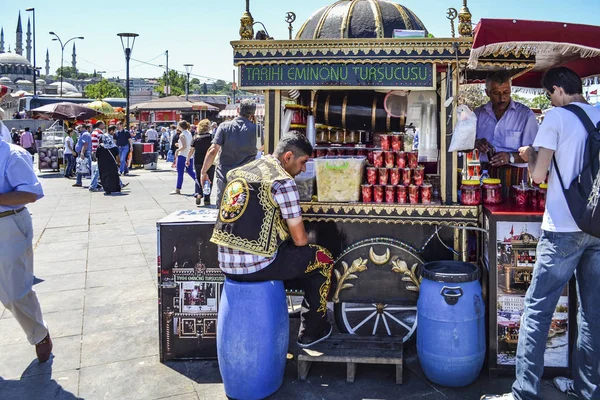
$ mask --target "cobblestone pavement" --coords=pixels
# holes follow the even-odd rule
[[[157,171],[135,170],[122,180],[131,183],[120,196],[107,196],[71,186],[73,182],[51,173],[39,173],[47,196],[28,208],[33,213],[36,289],[54,342],[53,356],[49,362],[41,364],[35,359],[35,352],[11,314],[0,305],[0,399],[30,400],[35,399],[170,399],[175,400],[226,399],[216,361],[159,362],[156,268],[156,220],[177,210],[195,208],[192,180],[186,176],[182,193],[191,195],[169,195],[175,184],[176,174],[166,163],[161,161]],[[288,361],[285,383],[272,399],[478,399],[483,392],[508,392],[512,381],[510,377],[489,379],[483,374],[476,383],[466,388],[452,389],[438,387],[428,382],[421,372],[414,349],[406,352],[404,385],[394,385],[394,368],[390,366],[359,366],[355,384],[345,383],[345,365],[313,364],[307,382],[296,380],[296,360]],[[563,399],[546,381],[544,385],[547,399]]]

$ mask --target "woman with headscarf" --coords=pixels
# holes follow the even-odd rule
[[[184,120],[179,122],[178,126],[181,130],[181,134],[179,136],[177,151],[175,153],[175,160],[172,166],[177,168],[177,180],[176,189],[169,194],[179,194],[183,183],[183,178],[185,171],[196,182],[196,177],[192,165],[186,164],[187,156],[190,150],[192,142],[192,134],[189,132],[190,124]]]
[[[211,144],[210,120],[204,119],[198,123],[197,129],[197,133],[194,137],[190,150],[187,155],[186,166],[188,166],[193,162],[194,167],[197,179],[196,180],[195,192],[196,196],[196,205],[200,205],[202,198],[204,198],[204,206],[210,205],[210,194],[203,194],[203,185],[206,183],[197,181],[201,175],[201,171],[205,156]],[[207,171],[211,182],[214,178],[214,165]]]

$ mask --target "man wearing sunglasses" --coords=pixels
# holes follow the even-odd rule
[[[506,196],[511,185],[520,183],[520,180],[527,177],[526,165],[516,165],[526,162],[519,156],[519,147],[531,145],[535,139],[538,129],[538,124],[532,111],[526,106],[511,99],[511,78],[507,71],[496,71],[489,74],[486,78],[486,93],[490,100],[487,104],[474,110],[477,117],[477,133],[476,148],[481,152],[480,157],[481,161],[485,163],[483,169],[488,169],[491,178],[498,178],[502,180]]]

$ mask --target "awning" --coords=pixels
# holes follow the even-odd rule
[[[476,69],[486,58],[493,58],[513,56],[535,56],[535,65],[528,71],[515,78],[513,84],[517,86],[537,88],[541,86],[541,80],[544,72],[552,67],[565,66],[575,71],[583,78],[600,74],[600,26],[541,21],[496,19],[481,19],[474,31],[473,47],[469,58],[469,68]]]
[[[175,96],[169,96],[167,97],[161,98],[147,102],[137,104],[132,107],[133,111],[194,111],[198,110],[213,111],[218,111],[218,108],[202,101],[197,101],[197,102],[185,100],[185,97]]]
[[[219,112],[218,117],[225,118],[234,118],[238,116],[239,106],[234,104],[230,104],[223,110]],[[259,118],[263,118],[265,114],[265,104],[256,104],[256,109],[255,116]]]

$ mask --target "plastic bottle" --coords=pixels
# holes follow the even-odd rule
[[[211,191],[211,185],[209,180],[206,180],[203,185],[203,195],[207,196],[210,195]]]
[[[490,177],[487,170],[483,170],[483,171],[480,178],[480,181],[483,185],[483,182],[485,179],[489,179]]]

